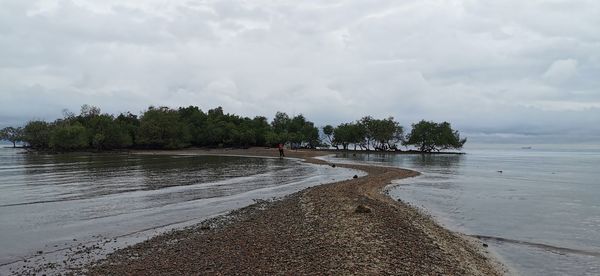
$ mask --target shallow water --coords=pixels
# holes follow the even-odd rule
[[[216,156],[177,156],[110,154],[63,154],[57,155],[23,154],[21,150],[1,148],[0,153],[0,264],[4,265],[4,271],[18,260],[28,259],[43,253],[72,248],[99,240],[126,236],[150,229],[194,222],[237,208],[249,205],[256,199],[266,199],[283,196],[317,184],[351,178],[357,171],[306,164],[297,160]]]
[[[516,273],[524,275],[600,275],[600,151],[587,149],[577,150],[566,148],[526,149],[516,146],[501,146],[492,148],[483,147],[466,149],[466,155],[410,155],[376,154],[338,155],[329,159],[344,162],[365,162],[411,168],[424,173],[419,177],[397,181],[398,185],[389,190],[391,196],[423,208],[448,228],[468,234],[481,236],[491,247]]]

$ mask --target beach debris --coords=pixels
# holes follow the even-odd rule
[[[499,173],[503,173],[503,171],[501,170],[496,171]]]
[[[331,167],[335,168],[337,166],[335,164],[331,164]]]
[[[358,178],[358,176],[356,175],[354,175],[353,178],[354,179]]]
[[[372,209],[366,206],[361,204],[360,206],[359,204],[355,210],[355,213],[371,213]]]
[[[489,244],[484,243],[483,242],[483,247],[486,247],[487,249],[488,245]]]

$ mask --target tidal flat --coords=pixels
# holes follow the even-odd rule
[[[11,271],[26,272],[41,271],[40,267],[75,266],[103,257],[108,253],[171,230],[199,223],[203,220],[252,204],[257,200],[268,200],[299,191],[313,185],[350,178],[360,172],[302,163],[298,160],[255,157],[162,155],[121,153],[85,153],[53,154],[25,153],[22,149],[2,148],[0,152],[0,221],[0,274],[7,274]]]

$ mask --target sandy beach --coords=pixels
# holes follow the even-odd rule
[[[198,225],[159,236],[142,243],[117,251],[104,260],[86,267],[82,272],[93,275],[138,275],[273,274],[321,274],[354,275],[375,274],[416,275],[501,275],[506,273],[499,263],[486,254],[483,244],[442,228],[430,218],[404,203],[395,201],[381,192],[394,179],[416,176],[417,172],[397,168],[360,165],[335,164],[340,167],[347,167],[368,172],[367,176],[310,188],[278,200],[258,203],[223,216],[208,220]],[[141,154],[202,154],[260,156],[276,156],[276,149],[253,148],[245,150],[200,150],[137,152]],[[310,163],[332,165],[315,158],[327,152],[299,150],[286,152],[286,157],[301,158]]]

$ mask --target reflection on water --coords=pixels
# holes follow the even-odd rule
[[[389,163],[406,168],[428,168],[428,170],[436,170],[445,171],[449,173],[457,173],[457,171],[460,167],[460,162],[465,159],[465,155],[459,154],[442,154],[438,155],[422,154],[396,154],[374,153],[340,153],[335,156],[335,158],[340,158],[367,163]]]
[[[68,248],[80,242],[91,241],[99,236],[116,237],[144,230],[187,221],[194,221],[251,204],[254,199],[266,199],[291,193],[316,184],[349,178],[357,172],[350,170],[305,164],[295,160],[285,159],[250,158],[219,156],[183,156],[104,154],[20,154],[18,149],[0,149],[0,265],[31,256],[38,250]]]
[[[424,172],[420,177],[398,181],[399,185],[390,190],[390,195],[426,209],[448,228],[473,235],[485,236],[496,252],[521,274],[528,275],[600,275],[600,173],[598,169],[600,153],[592,151],[562,151],[506,149],[500,148],[492,150],[481,149],[468,151],[466,155],[374,154],[352,154],[340,155],[329,158],[342,162],[364,162],[409,168]]]
[[[185,186],[209,181],[213,182],[241,176],[258,174],[277,171],[290,164],[286,162],[273,162],[272,160],[255,158],[248,162],[240,158],[211,156],[201,158],[166,156],[147,156],[116,154],[83,155],[79,154],[47,155],[23,154],[20,160],[10,159],[11,164],[22,161],[23,166],[4,169],[7,174],[2,176],[6,181],[15,180],[14,185],[18,186],[25,185],[30,193],[17,193],[13,196],[2,199],[2,205],[26,204],[37,199],[48,201],[83,199],[106,195],[142,190],[157,190],[173,186]]]

